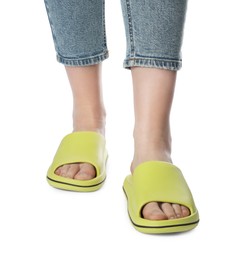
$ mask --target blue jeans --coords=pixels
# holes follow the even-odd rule
[[[181,50],[186,10],[187,6],[187,0],[121,0],[122,11],[126,34],[126,56],[123,64],[124,68],[130,69],[132,66],[151,67],[173,70],[177,70],[181,68],[182,63],[181,54]],[[105,0],[44,0],[51,28],[58,61],[67,66],[86,66],[99,63],[108,58],[108,52],[106,39],[105,20],[104,9],[105,11]]]

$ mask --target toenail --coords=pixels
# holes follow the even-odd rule
[[[85,172],[79,172],[78,175],[83,176],[89,176],[89,174]]]

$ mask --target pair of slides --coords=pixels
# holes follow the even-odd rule
[[[157,161],[147,161],[137,166],[133,173],[126,177],[123,187],[127,200],[129,217],[134,227],[139,231],[145,233],[151,233],[155,234],[181,232],[190,230],[196,227],[199,221],[198,211],[195,206],[191,193],[185,180],[181,172],[177,167],[170,163]],[[84,131],[82,132],[75,132],[68,135],[62,140],[47,174],[47,179],[49,184],[56,188],[74,191],[87,192],[98,190],[103,184],[106,178],[106,163],[108,155],[107,153],[105,139],[102,135],[95,132]],[[148,203],[153,201],[158,202],[165,202],[181,204],[189,208],[190,212],[190,216],[182,218],[167,220],[147,220],[142,217],[142,208]],[[55,170],[62,165],[83,162],[92,164],[96,170],[96,177],[90,180],[78,180],[66,178],[55,174]]]

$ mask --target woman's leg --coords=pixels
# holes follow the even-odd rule
[[[84,67],[67,67],[66,65],[66,70],[71,87],[73,96],[73,131],[94,131],[105,135],[105,124],[106,116],[105,109],[103,101],[102,93],[101,76],[101,71],[102,65],[98,64]],[[83,180],[93,179],[96,175],[95,168],[91,164],[85,163],[77,163],[75,164],[68,164],[61,167],[57,169],[56,174],[65,177]]]
[[[45,0],[45,4],[52,32],[58,62],[64,64],[71,87],[73,96],[73,131],[94,131],[105,135],[105,110],[102,97],[101,74],[101,62],[108,57],[108,53],[106,41],[104,9],[104,0],[92,0],[88,1],[78,0]],[[96,176],[94,167],[87,163],[78,163],[65,165],[57,169],[56,174],[60,175],[64,177],[79,179],[90,179]]]
[[[176,78],[176,72],[174,71],[152,68],[133,67],[132,70],[133,85],[135,118],[134,137],[134,154],[133,161],[131,165],[131,172],[142,162],[153,160],[171,162],[171,137],[169,119]],[[143,209],[143,217],[149,219],[167,219],[186,216],[189,215],[189,210],[182,206],[175,204],[153,202],[146,205]]]
[[[124,68],[131,69],[133,82],[135,120],[134,135],[134,155],[131,167],[131,173],[142,162],[153,160],[171,162],[171,139],[169,118],[176,80],[176,71],[181,68],[181,50],[183,31],[187,1],[183,0],[178,0],[174,1],[170,0],[121,0],[125,26],[127,39],[127,49],[126,58],[124,62]],[[153,202],[145,205],[142,212],[144,218],[158,220],[185,217],[190,214],[189,209],[181,205],[158,202]]]

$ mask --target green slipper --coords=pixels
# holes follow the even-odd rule
[[[156,234],[167,233],[181,232],[190,230],[196,227],[199,221],[199,217],[198,212],[195,206],[193,198],[186,182],[180,170],[171,163],[158,161],[148,161],[137,166],[132,175],[126,177],[123,188],[128,201],[128,210],[129,216],[134,227],[139,231],[145,233],[152,233]],[[166,220],[147,220],[142,217],[142,209],[148,202],[164,202],[180,204],[189,208],[191,213],[189,216],[182,218]]]
[[[94,191],[99,189],[103,184],[105,180],[106,176],[106,163],[108,155],[105,145],[106,145],[104,136],[98,133],[94,132],[84,131],[72,133],[64,137],[58,149],[51,165],[48,171],[47,176],[47,180],[50,185],[56,188],[67,190],[76,191]],[[95,167],[96,171],[96,177],[90,180],[79,180],[62,177],[55,174],[56,169],[61,166],[66,164],[79,163],[83,162],[90,163]]]

